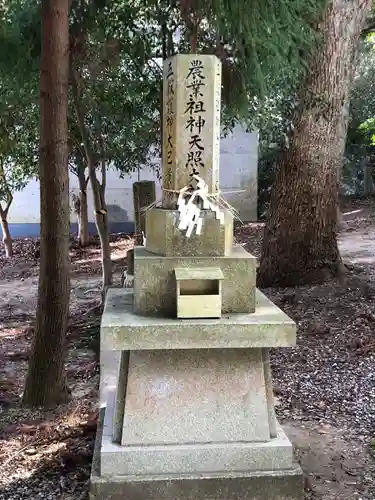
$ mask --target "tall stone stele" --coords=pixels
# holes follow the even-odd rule
[[[228,211],[220,221],[211,210],[202,210],[203,225],[201,234],[193,233],[189,238],[178,228],[179,214],[176,203],[179,190],[191,184],[194,173],[204,180],[211,194],[218,194],[219,166],[221,66],[217,57],[208,55],[178,55],[164,62],[163,157],[163,198],[161,207],[150,209],[146,216],[146,246],[135,248],[134,290],[109,289],[101,327],[101,350],[121,351],[117,385],[110,395],[99,427],[91,479],[91,498],[118,500],[126,498],[137,500],[302,500],[302,472],[293,460],[292,445],[275,418],[268,348],[292,347],[296,341],[296,325],[256,288],[256,259],[233,241],[233,218]]]

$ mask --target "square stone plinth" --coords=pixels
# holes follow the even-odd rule
[[[109,400],[105,412],[103,435],[101,443],[101,474],[106,475],[125,475],[170,474],[182,474],[222,472],[230,472],[274,470],[281,470],[293,467],[293,447],[280,426],[277,427],[277,437],[273,439],[268,438],[262,441],[242,440],[243,435],[242,430],[247,421],[242,420],[237,428],[233,426],[231,440],[227,441],[227,437],[224,433],[220,440],[212,442],[209,433],[203,439],[193,435],[193,440],[188,437],[188,442],[173,444],[168,443],[168,433],[155,444],[132,444],[129,440],[121,445],[114,442],[113,427],[114,406]],[[195,416],[196,425],[207,429],[204,412],[200,413],[200,408]],[[163,413],[150,423],[157,427],[164,418],[167,422],[171,412],[167,408],[165,413]],[[170,421],[169,426],[182,436],[182,432],[177,428],[184,422]],[[225,426],[217,422],[216,433],[223,427],[225,432]],[[238,417],[234,413],[231,417],[234,424]],[[149,409],[145,406],[144,410],[146,415],[150,416]],[[129,422],[129,427],[134,426],[134,422]],[[125,426],[127,424],[125,411]],[[254,421],[250,417],[251,425]],[[238,432],[238,439],[234,440]]]
[[[92,470],[89,496],[90,500],[303,500],[304,496],[303,489],[303,473],[297,465],[295,469],[278,471],[265,471],[233,473],[209,474],[171,475],[167,476],[151,475],[144,477],[135,476],[131,477],[121,476],[101,476],[96,473],[96,469]]]
[[[235,244],[229,256],[223,257],[167,257],[159,256],[148,251],[143,247],[135,247],[134,312],[138,314],[151,315],[162,315],[168,317],[177,318],[176,282],[174,269],[192,267],[198,268],[217,267],[221,269],[224,277],[222,281],[222,314],[233,313],[250,313],[255,311],[256,265],[256,258],[250,254],[241,246]]]
[[[105,307],[102,318],[101,327],[101,351],[169,349],[240,348],[249,348],[290,347],[296,344],[296,324],[260,291],[256,289],[256,311],[251,314],[228,314],[219,319],[197,320],[172,319],[168,318],[144,316],[135,314],[132,307],[129,303],[130,292],[123,289],[114,288],[108,290]]]
[[[123,474],[116,474],[113,470],[108,474],[104,474],[102,465],[105,459],[101,450],[103,444],[111,442],[109,437],[103,437],[104,408],[100,414],[92,466],[90,488],[90,500],[122,500],[126,498],[134,500],[194,500],[198,499],[207,500],[303,500],[303,477],[301,469],[294,463],[283,457],[284,463],[284,468],[273,468],[274,462],[271,469],[250,470],[245,466],[244,470],[237,472],[231,470],[231,464],[226,465],[225,469],[219,472],[198,472],[194,470],[203,467],[199,462],[191,465],[195,472],[182,474],[142,474],[139,469],[135,475]],[[290,448],[288,440],[283,433],[279,439],[285,441],[288,457]],[[267,453],[272,456],[271,446]],[[149,457],[152,463],[152,453]]]
[[[207,349],[187,350],[169,350],[131,351],[128,364],[126,393],[123,393],[123,401],[118,401],[118,407],[124,409],[121,445],[167,445],[211,443],[210,447],[215,457],[215,444],[220,450],[222,442],[233,443],[258,442],[267,441],[270,437],[262,355],[261,349]]]
[[[188,257],[195,256],[229,256],[232,250],[233,242],[233,216],[229,213],[225,211],[225,223],[221,225],[220,220],[216,219],[216,214],[209,210],[202,211],[203,225],[201,234],[199,236],[194,232],[188,239],[185,235],[185,231],[178,230],[178,223],[180,215],[177,210],[170,210],[159,208],[150,209],[146,214],[146,249],[151,252],[159,255],[166,256]]]

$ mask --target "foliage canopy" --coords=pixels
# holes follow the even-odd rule
[[[91,81],[91,105],[96,102],[96,114],[103,115],[103,125],[108,131],[126,129],[127,141],[123,141],[122,131],[114,142],[114,158],[121,163],[125,156],[131,157],[144,141],[158,139],[158,113],[160,104],[161,60],[178,52],[196,51],[216,54],[223,60],[223,110],[230,123],[239,118],[245,118],[252,122],[254,113],[253,98],[262,98],[271,93],[286,71],[297,73],[303,68],[305,55],[314,41],[314,24],[325,0],[252,0],[248,2],[241,0],[71,0],[71,34],[85,64],[101,63],[94,89]],[[18,85],[22,85],[26,75],[38,69],[40,51],[40,8],[38,0],[12,0],[3,8],[2,17],[0,67],[7,73],[17,75]],[[105,117],[113,116],[111,125]],[[150,129],[153,134],[140,133]],[[107,87],[103,85],[105,72]]]

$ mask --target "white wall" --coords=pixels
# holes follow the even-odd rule
[[[258,150],[258,133],[249,134],[238,127],[233,134],[221,140],[220,175],[220,187],[222,191],[244,190],[244,193],[230,194],[225,196],[232,205],[239,211],[242,220],[255,220],[257,216],[257,172]],[[110,222],[133,222],[132,184],[139,179],[137,173],[131,174],[120,180],[116,170],[108,170],[106,197]],[[34,180],[22,191],[15,194],[13,203],[9,213],[9,224],[15,224],[40,223],[39,202],[39,183]],[[160,185],[152,171],[148,169],[142,169],[140,173],[141,180],[156,180],[157,196],[161,197]],[[70,190],[78,194],[78,180],[75,175],[70,175]],[[90,187],[88,191],[89,211],[89,221],[94,221],[91,191]],[[71,222],[76,222],[73,213]]]

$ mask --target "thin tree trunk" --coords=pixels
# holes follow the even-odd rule
[[[87,194],[86,190],[80,189],[80,209],[78,226],[78,233],[80,245],[82,247],[86,247],[89,243],[89,234],[88,215],[88,211]]]
[[[369,162],[367,168],[369,170],[369,174],[368,174],[370,178],[369,181],[369,191],[368,195],[370,196],[374,194],[375,186],[375,156],[372,152],[370,153]]]
[[[103,156],[101,161],[102,173],[102,184],[99,183],[96,174],[96,160],[91,145],[89,134],[86,128],[84,120],[84,115],[79,102],[79,91],[77,77],[73,68],[71,68],[71,77],[74,103],[77,120],[81,134],[87,160],[88,164],[89,177],[92,189],[95,214],[95,220],[101,246],[102,256],[103,298],[108,287],[112,285],[112,270],[111,251],[109,237],[108,218],[105,200],[106,174],[106,170]]]
[[[78,170],[78,177],[80,190],[79,197],[79,206],[80,208],[78,216],[78,239],[81,247],[86,247],[89,243],[89,237],[88,214],[87,189],[88,180],[85,176],[85,169],[84,165]]]
[[[330,0],[318,29],[322,36],[319,45],[312,55],[308,65],[309,71],[301,89],[298,108],[294,120],[294,129],[289,148],[282,156],[272,193],[269,219],[266,223],[259,274],[259,286],[294,285],[323,281],[328,277],[338,275],[342,266],[337,243],[338,174],[342,164],[345,144],[341,136],[345,128],[345,112],[349,95],[352,71],[353,51],[357,44],[362,25],[371,5],[371,0]]]
[[[341,124],[341,127],[338,132],[338,146],[343,152],[343,157],[345,151],[348,127],[349,126],[350,110],[350,90],[353,84],[355,69],[358,59],[358,41],[353,39],[353,46],[351,47],[352,59],[350,67],[349,84],[349,92],[345,103],[343,107],[343,112]],[[337,208],[337,230],[340,231],[346,230],[348,226],[342,214],[340,206],[340,196],[344,194],[342,185],[343,177],[343,161],[341,161],[338,168],[338,188],[339,198]]]
[[[30,361],[23,398],[24,403],[33,406],[52,406],[66,400],[68,395],[64,372],[65,340],[68,320],[69,302],[69,210],[68,169],[68,129],[67,125],[69,57],[68,0],[42,0],[42,46],[40,88],[40,176],[41,224],[40,267],[36,329],[32,344]]]
[[[135,246],[144,245],[144,239],[146,236],[146,214],[143,210],[152,203],[156,201],[156,191],[155,182],[153,181],[144,180],[133,183],[133,204],[135,232],[134,243]]]
[[[372,183],[370,195],[373,195],[374,194],[375,182],[375,169],[373,166],[371,173]]]
[[[106,182],[107,178],[106,173],[107,173],[106,168],[104,144],[102,133],[101,121],[100,118],[96,120],[96,130],[99,140],[101,161],[101,176],[102,180],[101,184],[97,180],[97,184],[100,197],[100,204],[103,213],[100,238],[102,246],[102,259],[103,281],[103,292],[102,296],[104,301],[106,292],[109,286],[111,286],[113,282],[111,254],[109,234],[109,228],[107,208],[105,198]],[[95,170],[93,174],[97,174]]]
[[[0,222],[2,230],[2,239],[4,246],[6,257],[8,258],[13,256],[13,248],[11,235],[9,230],[9,226],[7,220],[10,207],[13,201],[13,195],[9,186],[7,180],[4,169],[3,163],[1,161],[0,166],[0,179],[3,191],[6,198],[6,203],[5,208],[2,207],[0,202]]]
[[[89,179],[86,175],[86,163],[87,161],[84,152],[79,148],[76,154],[77,169],[75,172],[77,176],[80,190],[78,199],[76,201],[76,207],[75,211],[77,216],[78,230],[78,240],[82,248],[88,245],[90,241],[89,236],[88,213],[87,188]]]
[[[109,236],[108,218],[104,195],[105,191],[97,179],[95,170],[91,172],[90,177],[93,193],[95,212],[95,217],[96,225],[100,241],[102,253],[102,282],[104,294],[105,294],[108,287],[112,285],[112,269],[111,252]]]
[[[8,222],[4,216],[2,209],[0,212],[1,221],[2,235],[2,240],[4,245],[5,253],[6,257],[8,258],[13,257],[13,248],[11,234],[10,234]]]

